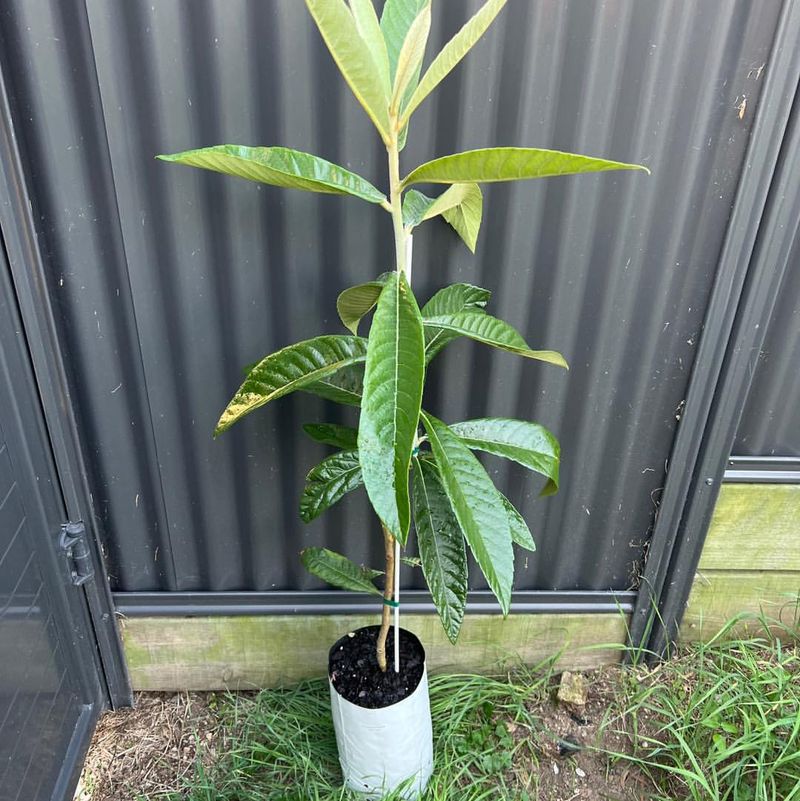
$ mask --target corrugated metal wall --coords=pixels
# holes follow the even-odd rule
[[[754,361],[754,374],[748,398],[739,427],[733,453],[738,456],[783,457],[800,457],[800,268],[800,231],[795,234],[792,258],[794,268],[788,271],[783,281],[777,304],[770,321],[764,345]]]
[[[265,409],[214,443],[209,435],[219,412],[238,383],[241,366],[298,338],[339,330],[333,302],[339,290],[385,269],[390,260],[390,230],[384,214],[353,201],[286,192],[153,162],[153,154],[225,142],[288,145],[320,154],[385,185],[381,145],[336,71],[302,4],[283,0],[156,0],[149,2],[10,0],[0,10],[3,64],[11,77],[49,262],[51,290],[59,305],[77,405],[82,417],[116,590],[300,589],[320,586],[302,572],[295,554],[304,545],[321,543],[361,558],[365,537],[378,563],[382,543],[363,496],[350,498],[310,527],[302,526],[295,512],[304,472],[324,454],[298,432],[306,419],[347,420],[348,413],[300,394]],[[415,239],[415,288],[422,298],[446,282],[463,279],[494,289],[493,311],[519,326],[534,346],[560,348],[573,366],[568,374],[458,342],[434,369],[425,405],[447,420],[490,414],[537,419],[561,435],[564,456],[562,490],[555,498],[537,501],[538,481],[501,463],[490,462],[502,486],[521,507],[540,546],[536,557],[519,564],[517,586],[524,589],[623,589],[630,586],[652,524],[756,107],[781,2],[540,1],[510,3],[486,38],[415,118],[403,162],[408,167],[434,156],[488,144],[548,146],[646,163],[654,175],[604,175],[487,188],[483,233],[475,259],[442,225],[428,224]],[[431,43],[442,45],[478,3],[436,3]]]

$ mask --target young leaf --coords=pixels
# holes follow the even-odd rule
[[[325,510],[340,500],[344,495],[360,486],[363,482],[357,452],[351,450],[333,454],[314,467],[306,476],[306,483],[300,501],[300,518],[307,523],[319,516]]]
[[[385,41],[389,59],[391,83],[394,82],[397,64],[401,50],[406,39],[409,29],[423,8],[430,5],[431,0],[386,0],[380,19],[380,27]]]
[[[468,568],[463,535],[439,476],[436,466],[431,460],[414,459],[413,492],[414,520],[423,572],[446,634],[452,643],[456,642],[463,619],[466,602],[468,578]]]
[[[388,53],[379,22],[372,0],[349,0],[350,7],[358,32],[368,49],[378,71],[387,98],[391,91],[390,68],[389,64]]]
[[[440,215],[453,227],[474,254],[482,217],[482,194],[478,185],[473,183],[454,184],[436,199],[429,198],[416,190],[410,190],[405,194],[403,204],[403,214],[404,224],[412,228],[433,217]]]
[[[219,145],[168,155],[159,155],[157,159],[205,169],[275,186],[314,192],[354,196],[372,203],[380,204],[386,202],[384,194],[366,180],[340,166],[313,155],[282,147],[251,147],[235,145]]]
[[[376,305],[386,279],[389,274],[385,273],[375,280],[346,289],[338,296],[336,304],[338,313],[344,326],[354,334],[356,334],[361,319]]]
[[[443,48],[431,64],[409,100],[401,119],[401,124],[405,124],[422,101],[453,69],[480,38],[505,4],[507,0],[489,0],[486,4],[475,14]]]
[[[346,590],[369,593],[380,597],[382,593],[372,582],[381,572],[357,565],[344,556],[324,548],[310,547],[301,551],[301,560],[305,568],[311,573],[328,583]]]
[[[471,310],[477,313],[482,313],[483,308],[491,297],[491,291],[463,283],[457,283],[445,287],[437,292],[425,305],[421,312],[423,320],[466,310]],[[428,364],[444,346],[453,340],[458,338],[461,334],[441,328],[425,328],[426,350],[426,360]]]
[[[431,8],[430,3],[423,7],[409,28],[398,57],[395,72],[390,105],[390,110],[396,114],[400,109],[401,103],[412,83],[415,83],[420,70],[430,30],[431,20]]]
[[[306,4],[340,71],[358,100],[373,122],[385,142],[389,142],[388,94],[383,83],[379,66],[375,63],[367,44],[361,36],[352,13],[343,0],[306,0]]]
[[[372,323],[368,342],[358,440],[358,445],[364,481],[372,505],[381,521],[402,544],[406,543],[410,519],[410,504],[408,487],[410,459],[418,424],[424,377],[424,336],[421,316],[415,299],[402,273],[392,273],[383,288]]]
[[[293,344],[262,359],[251,371],[223,412],[217,424],[214,435],[219,435],[245,415],[271,401],[308,386],[350,365],[365,361],[367,354],[367,341],[359,337],[330,335],[319,337]]]
[[[510,459],[549,478],[543,494],[552,494],[558,490],[559,472],[560,446],[554,435],[541,425],[526,421],[502,418],[484,418],[452,424],[449,427],[468,447]]]
[[[536,549],[535,543],[526,522],[520,513],[506,497],[501,495],[502,501],[507,513],[509,525],[512,541],[521,547],[534,553]]]
[[[357,363],[350,366],[345,367],[331,375],[302,387],[302,391],[344,405],[360,407],[363,391],[363,363]]]
[[[357,447],[357,430],[353,428],[331,423],[308,423],[303,425],[304,432],[313,440],[317,442],[339,448],[343,450],[355,450]]]
[[[500,494],[480,462],[445,424],[422,411],[421,415],[446,493],[464,536],[493,593],[497,597],[504,615],[509,611],[513,579],[513,551],[508,516]]]
[[[474,309],[461,312],[426,318],[424,322],[426,329],[442,329],[524,357],[542,361],[569,369],[567,363],[560,353],[553,351],[535,351],[530,349],[520,334],[510,324]]]

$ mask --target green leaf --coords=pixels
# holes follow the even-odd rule
[[[350,8],[359,34],[367,47],[379,73],[386,97],[390,95],[391,89],[390,70],[388,53],[379,22],[372,0],[349,0]]]
[[[337,66],[353,92],[375,125],[385,142],[389,141],[388,95],[381,77],[381,71],[371,55],[369,46],[360,35],[356,22],[350,10],[343,0],[306,0],[306,4]]]
[[[403,100],[410,88],[413,89],[418,79],[431,25],[431,7],[428,3],[422,9],[409,28],[398,57],[395,72],[390,105],[390,113],[398,113]]]
[[[557,491],[559,479],[560,446],[554,435],[544,427],[536,423],[514,419],[498,418],[484,418],[451,424],[449,427],[468,447],[510,459],[548,478],[548,483],[542,494],[549,495]]]
[[[442,49],[431,64],[409,100],[401,119],[401,124],[405,124],[416,109],[425,98],[453,69],[480,38],[505,4],[507,0],[490,0],[468,21]]]
[[[359,337],[330,335],[315,338],[291,345],[266,357],[256,364],[222,413],[214,433],[216,437],[245,415],[267,403],[297,390],[305,388],[347,366],[365,361],[367,354],[367,341]]]
[[[380,204],[386,202],[384,194],[363,178],[340,166],[313,155],[282,147],[251,147],[236,145],[219,145],[168,155],[157,156],[161,160],[201,168],[275,186],[314,192],[354,196],[372,203]]]
[[[351,427],[330,423],[308,423],[303,425],[304,432],[313,440],[317,442],[346,450],[355,450],[357,447],[357,430]]]
[[[410,190],[405,194],[403,204],[403,219],[406,226],[415,227],[424,221],[440,215],[452,226],[474,254],[482,217],[482,195],[479,185],[472,183],[454,184],[434,200],[415,190]]]
[[[421,316],[415,299],[402,273],[392,273],[383,288],[372,323],[368,342],[358,440],[358,444],[364,481],[371,502],[378,516],[389,531],[405,545],[410,521],[410,505],[408,485],[411,454],[417,432],[424,377],[424,336]]]
[[[389,59],[391,83],[394,83],[398,59],[409,30],[414,21],[425,7],[430,5],[430,0],[386,0],[380,19],[380,27],[385,41]]]
[[[455,645],[463,619],[467,596],[468,570],[464,538],[454,513],[435,464],[428,460],[414,459],[413,498],[414,520],[423,572],[444,629],[451,642]]]
[[[536,547],[532,535],[524,519],[520,513],[506,497],[501,495],[502,501],[507,513],[509,525],[512,541],[521,547],[535,553]]]
[[[347,493],[361,486],[363,482],[357,451],[349,450],[331,455],[313,468],[306,476],[306,483],[300,501],[300,518],[307,523],[319,516],[325,510],[337,502]]]
[[[338,296],[336,304],[338,313],[344,326],[354,334],[357,334],[358,326],[361,320],[376,304],[389,273],[384,273],[375,280],[346,289]]]
[[[617,170],[641,170],[649,174],[649,170],[643,166],[551,150],[532,148],[499,147],[468,151],[439,158],[417,167],[402,182],[403,188],[415,183],[493,182],[532,179],[545,177]]]
[[[476,310],[467,310],[451,314],[439,315],[425,319],[425,329],[441,329],[465,336],[494,347],[525,357],[542,361],[569,369],[567,363],[560,353],[553,351],[532,351],[520,334],[509,324],[499,319]]]
[[[425,305],[421,312],[423,319],[454,313],[470,309],[479,314],[491,297],[491,291],[465,283],[457,283],[445,287],[437,292]],[[461,335],[442,328],[425,328],[426,348],[426,362],[430,362],[439,351],[447,344]]]
[[[501,496],[483,467],[474,455],[446,425],[423,411],[421,415],[445,490],[464,536],[493,593],[497,597],[504,615],[509,611],[513,579],[513,550],[508,515]]]
[[[346,590],[369,593],[380,597],[383,593],[372,583],[372,579],[382,574],[377,571],[357,565],[345,557],[328,549],[316,547],[310,547],[301,551],[301,560],[304,566],[309,572],[330,584]]]
[[[363,363],[357,363],[341,369],[327,377],[302,387],[303,391],[333,402],[356,407],[360,406],[363,393]]]

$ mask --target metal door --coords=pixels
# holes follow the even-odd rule
[[[66,518],[63,499],[53,461],[8,268],[0,240],[0,801],[62,801],[71,795],[94,724],[106,696],[96,655],[97,649],[83,590],[73,582],[80,580],[59,550],[60,529]]]

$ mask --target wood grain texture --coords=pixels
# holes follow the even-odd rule
[[[763,570],[800,571],[800,485],[756,484],[727,484],[722,487],[701,558],[700,570]]]
[[[346,632],[376,622],[377,616],[279,616],[180,618],[131,618],[120,623],[133,689],[159,691],[185,690],[248,689],[276,686],[326,674],[328,648]],[[626,633],[626,617],[615,614],[577,615],[512,615],[505,619],[498,615],[475,615],[466,617],[458,646],[451,646],[436,615],[406,615],[401,625],[415,632],[426,646],[429,670],[490,672],[512,663],[534,664],[554,655],[563,668],[583,669],[618,661]]]

